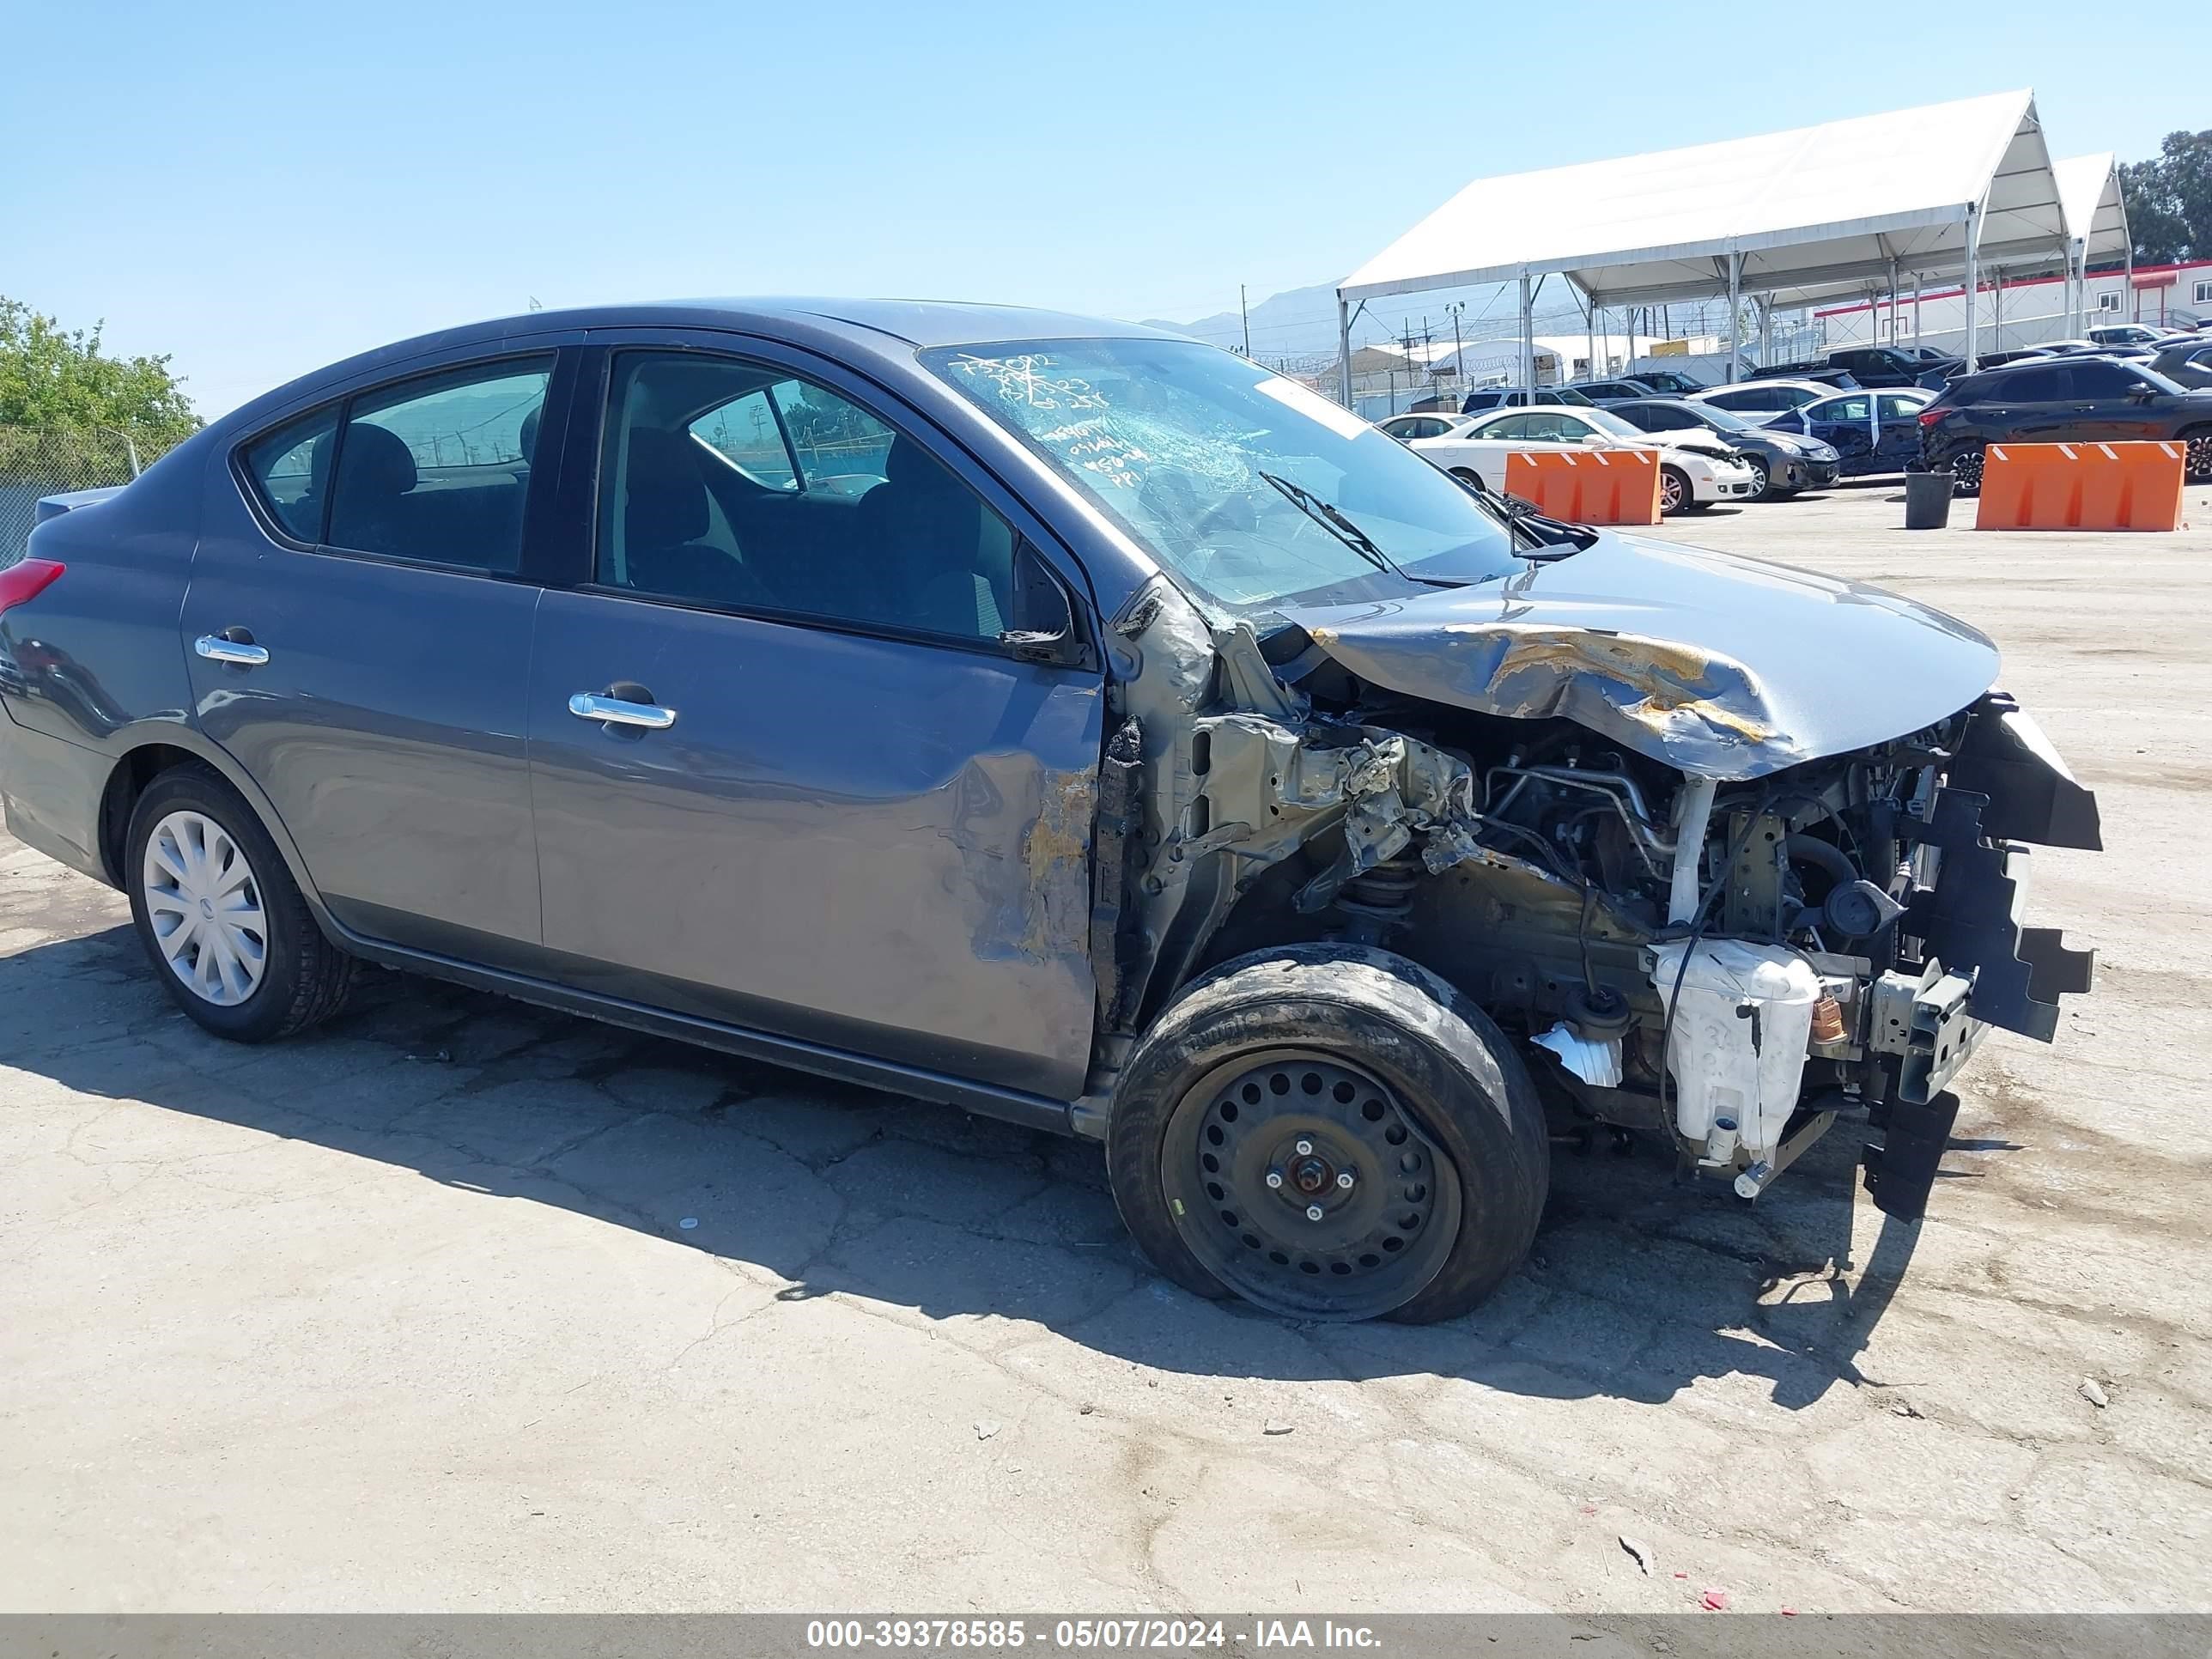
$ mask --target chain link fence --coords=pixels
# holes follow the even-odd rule
[[[23,558],[40,498],[69,491],[125,484],[180,440],[115,429],[32,427],[0,423],[0,568]]]

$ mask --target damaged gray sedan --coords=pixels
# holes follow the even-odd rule
[[[1863,1135],[1867,1188],[1891,1215],[1921,1214],[1958,1105],[1947,1086],[1993,1026],[2047,1041],[2091,960],[2022,919],[2030,844],[2096,848],[2096,805],[1996,680],[1997,652],[1974,629],[1891,593],[1790,568],[1553,522],[1457,482],[1301,386],[1213,349],[1119,324],[1000,308],[890,301],[677,304],[533,315],[407,342],[307,376],[219,421],[124,489],[45,501],[27,560],[0,574],[0,796],[16,837],[127,893],[155,974],[203,1027],[240,1042],[283,1037],[335,1012],[368,961],[1104,1142],[1121,1212],[1160,1270],[1190,1289],[1306,1317],[1442,1319],[1480,1304],[1522,1261],[1547,1194],[1551,1136],[1578,1127],[1644,1138],[1750,1200],[1838,1121]]]

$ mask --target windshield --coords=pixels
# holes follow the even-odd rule
[[[1501,577],[1521,568],[1504,524],[1473,494],[1414,452],[1304,386],[1217,348],[1171,339],[1109,338],[993,343],[928,350],[921,361],[997,422],[1012,431],[1200,595],[1231,611],[1262,617],[1286,601],[1325,602],[1403,595],[1412,578],[1464,582]]]
[[[1734,411],[1711,404],[1686,405],[1686,409],[1705,424],[1714,428],[1732,431],[1750,431],[1755,429],[1756,423],[1745,419]]]

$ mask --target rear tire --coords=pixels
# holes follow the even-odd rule
[[[1549,1146],[1543,1112],[1526,1067],[1496,1025],[1455,988],[1406,959],[1366,947],[1313,945],[1284,948],[1232,960],[1182,992],[1139,1042],[1120,1078],[1108,1128],[1108,1163],[1117,1206],[1138,1242],[1164,1275],[1202,1297],[1236,1296],[1291,1317],[1340,1320],[1386,1316],[1417,1323],[1454,1317],[1479,1305],[1520,1265],[1533,1238],[1549,1184]]]
[[[1984,463],[1984,450],[1982,445],[1974,445],[1955,453],[1949,463],[1954,482],[1954,496],[1978,496],[1981,489]]]
[[[184,1012],[207,1030],[234,1041],[258,1043],[303,1030],[338,1012],[353,984],[356,963],[324,935],[273,842],[248,804],[213,771],[194,763],[174,768],[154,779],[135,804],[126,834],[123,871],[136,928],[157,975]]]

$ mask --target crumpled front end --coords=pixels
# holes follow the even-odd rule
[[[1132,1031],[1192,971],[1253,949],[1310,939],[1345,939],[1396,951],[1452,980],[1522,1041],[1558,1121],[1662,1139],[1689,1165],[1756,1198],[1837,1121],[1865,1121],[1867,1186],[1883,1210],[1910,1219],[1923,1211],[1957,1104],[1948,1086],[1993,1028],[2051,1041],[2063,997],[2088,989],[2092,957],[2024,920],[2031,847],[2099,848],[2097,805],[2010,698],[1990,691],[1904,735],[1838,750],[1763,719],[1782,699],[1754,673],[1723,684],[1710,652],[1694,660],[1638,636],[1549,628],[1546,649],[1491,624],[1485,697],[1528,700],[1510,716],[1422,697],[1365,678],[1326,640],[1170,628],[1155,617],[1140,641],[1184,663],[1179,706],[1133,707],[1121,750],[1152,788],[1107,855],[1122,861],[1129,897],[1100,985],[1107,1030]]]

